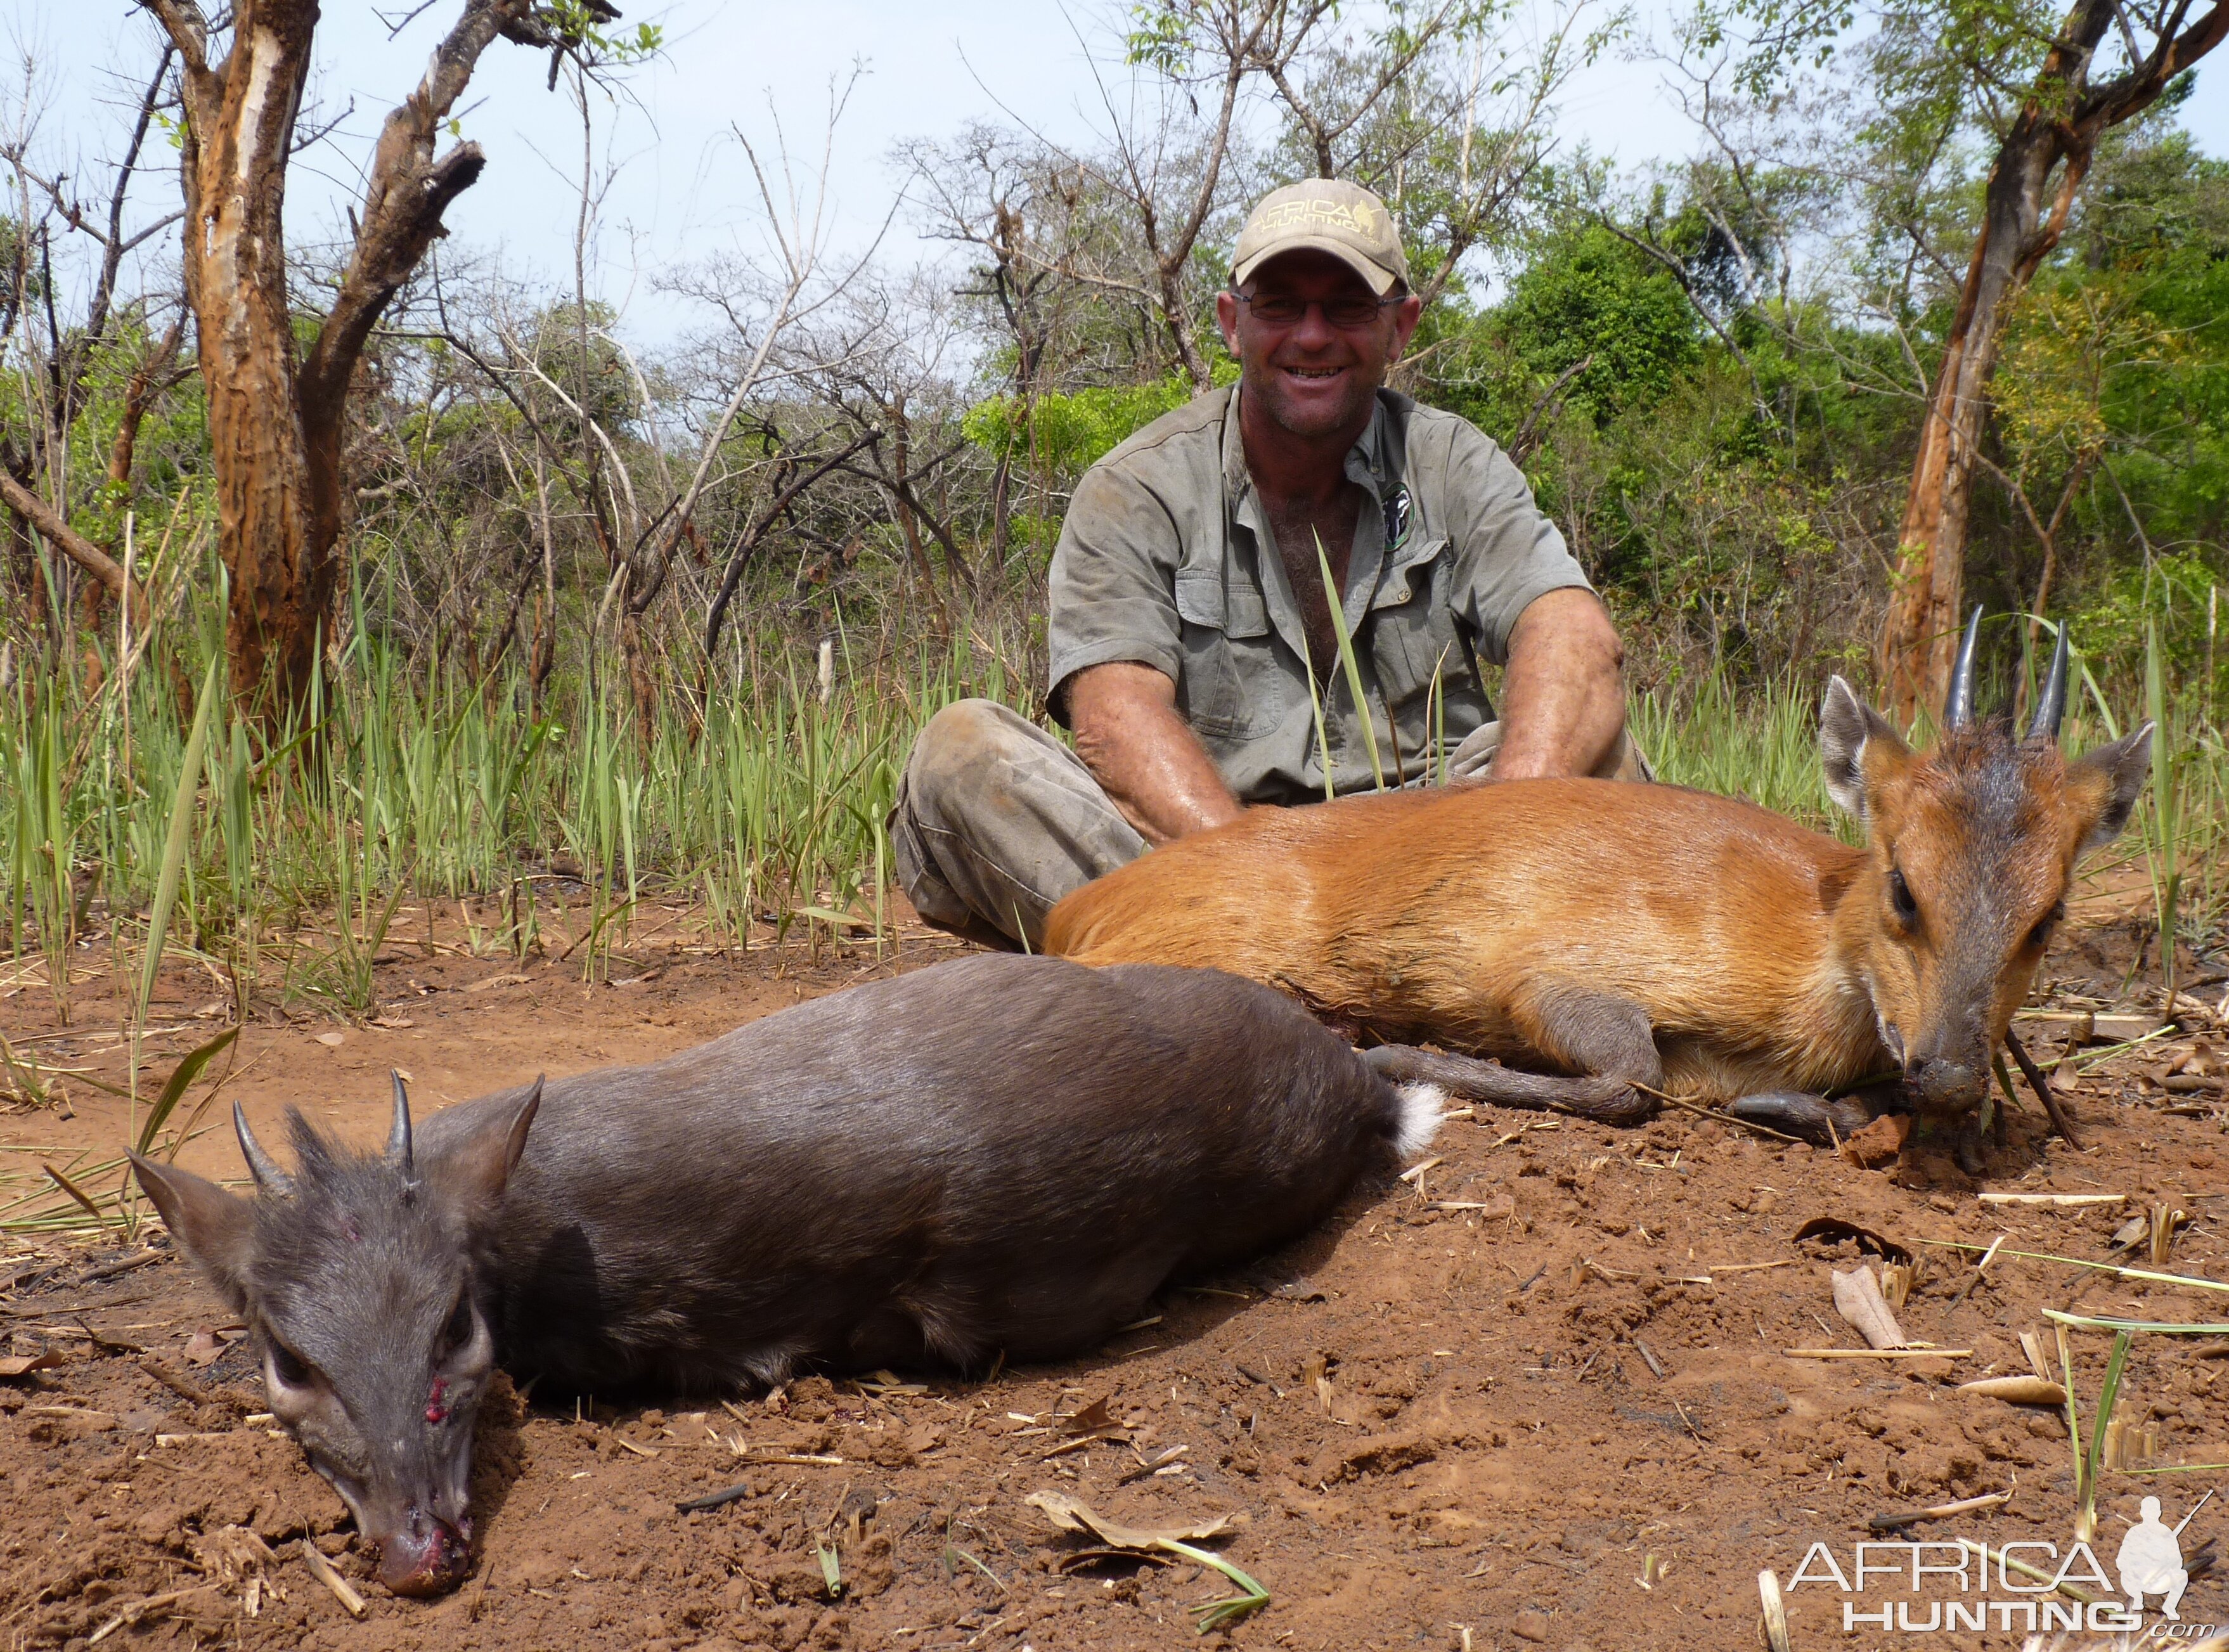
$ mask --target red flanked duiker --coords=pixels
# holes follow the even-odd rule
[[[1532,1070],[1509,1074],[1477,1062],[1372,1051],[1385,1070],[1440,1077],[1460,1094],[1518,1105],[1554,1105],[1620,1122],[1644,1115],[1660,1090],[1731,1102],[1738,1113],[1828,1141],[1885,1106],[1947,1120],[1969,1169],[1980,1164],[1979,1121],[1996,1051],[2031,986],[2081,857],[2123,829],[2148,773],[2150,724],[2072,762],[2058,747],[2069,663],[2064,633],[2028,731],[1972,715],[1977,610],[1962,648],[1938,745],[1917,754],[1838,677],[1828,685],[1820,742],[1829,793],[1866,824],[1867,842],[1855,848],[1741,800],[1669,786],[1574,779],[1479,784],[1248,813],[1240,821],[1166,846],[1067,897],[1050,915],[1045,949],[1091,965],[1143,961],[1224,968],[1282,987],[1349,1034],[1506,1060]],[[1825,1100],[1885,1073],[1901,1078],[1892,1094]]]
[[[137,1175],[180,1244],[252,1328],[273,1411],[350,1505],[396,1593],[434,1594],[456,1585],[471,1563],[468,1487],[474,1414],[495,1363],[575,1392],[712,1392],[781,1381],[801,1365],[841,1369],[1053,1359],[1090,1349],[1129,1321],[1173,1274],[1218,1268],[1293,1239],[1324,1217],[1359,1176],[1415,1152],[1431,1138],[1442,1096],[1429,1084],[1395,1085],[1275,992],[1221,973],[1142,966],[1094,972],[1059,960],[986,955],[802,1004],[659,1063],[593,1072],[460,1103],[412,1126],[400,1080],[386,1151],[352,1154],[293,1115],[294,1170],[281,1169],[234,1118],[258,1192],[251,1202],[177,1168],[135,1157]]]

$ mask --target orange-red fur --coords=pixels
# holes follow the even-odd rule
[[[1063,900],[1050,916],[1046,949],[1093,964],[1146,961],[1219,967],[1286,988],[1333,1022],[1389,1042],[1417,1042],[1563,1069],[1532,1007],[1543,985],[1566,984],[1633,999],[1648,1011],[1670,1090],[1724,1099],[1776,1088],[1823,1090],[1894,1069],[1881,1029],[1893,1024],[1908,1042],[1919,1032],[1962,945],[1989,946],[1995,989],[1987,1014],[1994,1049],[2027,992],[2042,953],[2037,929],[2063,896],[2081,845],[2104,807],[2105,779],[2069,767],[2049,742],[2012,743],[2001,730],[1953,734],[1942,751],[1920,758],[1889,737],[1865,749],[1871,842],[1860,850],[1748,803],[1680,787],[1581,779],[1509,781],[1250,812],[1238,821],[1156,851]],[[1897,934],[1884,883],[1893,861],[1922,892],[1921,931]],[[2000,935],[1959,935],[1978,898]],[[2017,797],[2005,805],[2005,763],[2018,775]],[[1996,808],[1978,807],[1979,787],[1995,782]]]

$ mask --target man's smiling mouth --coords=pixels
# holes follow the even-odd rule
[[[1294,376],[1305,379],[1318,380],[1336,377],[1347,370],[1339,367],[1319,368],[1287,367],[1282,370]]]

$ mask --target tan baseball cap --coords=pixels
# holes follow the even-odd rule
[[[1310,249],[1328,253],[1351,266],[1381,299],[1397,283],[1406,287],[1409,279],[1404,253],[1392,216],[1380,198],[1365,188],[1346,180],[1317,178],[1301,181],[1273,191],[1254,208],[1238,238],[1230,279],[1235,286],[1246,281],[1266,260],[1292,250]]]

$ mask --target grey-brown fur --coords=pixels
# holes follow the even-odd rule
[[[1138,965],[1094,972],[1059,960],[986,955],[806,1003],[655,1064],[607,1069],[484,1097],[399,1128],[387,1154],[344,1154],[296,1118],[292,1185],[247,1205],[196,1177],[140,1160],[139,1175],[181,1243],[256,1329],[276,1410],[386,1550],[390,1587],[430,1593],[462,1578],[470,1533],[462,1502],[473,1409],[496,1351],[507,1368],[578,1391],[705,1392],[780,1380],[806,1362],[847,1369],[1049,1359],[1088,1350],[1127,1321],[1174,1272],[1217,1267],[1293,1238],[1322,1218],[1359,1174],[1428,1140],[1437,1095],[1396,1089],[1278,993],[1219,973]]]

